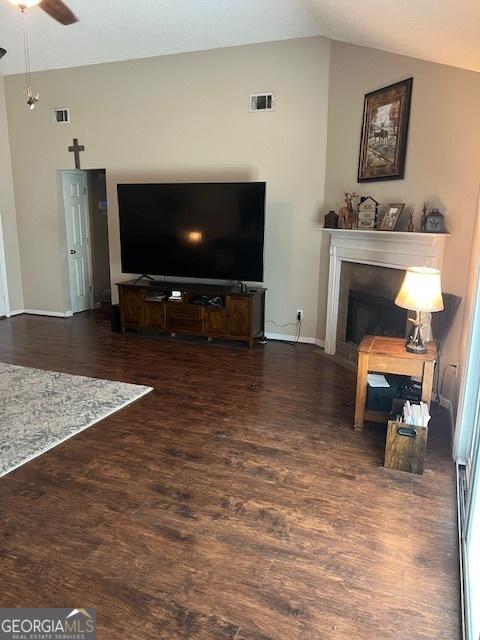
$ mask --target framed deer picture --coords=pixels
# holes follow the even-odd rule
[[[403,179],[404,172],[413,77],[372,92],[365,95],[363,119],[358,170],[358,182]]]

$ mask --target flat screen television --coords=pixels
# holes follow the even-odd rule
[[[205,279],[240,280],[259,282],[263,281],[263,263],[265,204],[265,182],[249,182],[245,183],[220,183],[118,184],[118,192],[121,244],[122,272],[129,273]]]

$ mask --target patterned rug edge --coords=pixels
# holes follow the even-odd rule
[[[105,419],[129,405],[135,402],[145,395],[153,391],[153,387],[137,385],[131,385],[141,387],[141,389],[135,397],[129,399],[117,407],[109,411],[103,415],[93,420],[79,429],[74,433],[70,434],[64,438],[45,448],[37,452],[33,455],[23,460],[18,464],[10,468],[6,471],[0,472],[0,480],[14,471],[51,450],[89,428]],[[85,378],[88,376],[77,376]],[[64,374],[68,376],[73,374]],[[22,367],[26,369],[30,367]]]

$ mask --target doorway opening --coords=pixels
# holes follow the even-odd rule
[[[69,309],[73,314],[92,309],[109,306],[111,301],[110,265],[108,233],[108,214],[106,188],[106,169],[91,169],[89,170],[69,170],[59,171],[60,209],[64,213],[67,260],[67,296],[69,300]]]

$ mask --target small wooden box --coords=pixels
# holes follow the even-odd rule
[[[384,467],[417,474],[423,474],[425,461],[428,432],[428,427],[424,426],[415,426],[400,422],[389,420],[388,424],[386,441]]]

